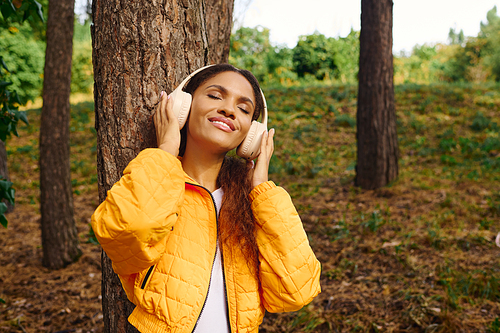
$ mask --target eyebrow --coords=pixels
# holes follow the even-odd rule
[[[220,90],[225,94],[229,93],[228,92],[228,90],[224,87],[220,85],[211,85],[206,88],[206,89],[211,88],[216,88]],[[255,109],[255,106],[252,100],[249,98],[245,96],[241,96],[240,99],[241,100],[245,102],[250,102]]]

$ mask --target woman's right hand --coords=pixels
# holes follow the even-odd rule
[[[158,148],[170,153],[174,156],[178,157],[181,137],[180,134],[179,122],[172,109],[173,102],[169,100],[171,95],[168,96],[162,91],[159,104],[154,115],[154,122],[156,133]]]

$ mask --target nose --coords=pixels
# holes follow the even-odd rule
[[[224,116],[233,120],[235,119],[235,109],[232,102],[228,100],[222,105],[221,105],[218,111],[221,115],[225,115]]]

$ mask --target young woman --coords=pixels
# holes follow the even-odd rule
[[[287,192],[268,180],[268,165],[273,152],[273,129],[263,135],[257,163],[247,162],[237,157],[228,157],[227,153],[239,146],[247,136],[252,123],[265,111],[265,101],[256,79],[250,72],[225,64],[205,68],[190,79],[184,89],[193,96],[186,125],[180,130],[179,121],[173,110],[173,99],[163,93],[154,118],[159,148],[143,150],[127,167],[122,177],[107,194],[107,198],[97,209],[92,218],[92,227],[104,250],[111,259],[128,297],[137,306],[128,319],[140,332],[257,332],[266,310],[270,312],[295,311],[307,304],[320,292],[319,278],[320,266],[310,247],[300,219]]]

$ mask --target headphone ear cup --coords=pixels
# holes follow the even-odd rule
[[[181,90],[181,89],[177,88],[170,94],[171,103],[174,103],[172,108],[174,113],[178,119],[180,129],[183,128],[187,120],[189,114],[192,101],[192,95]]]
[[[256,158],[260,153],[260,147],[263,134],[267,131],[266,125],[254,120],[245,139],[239,146],[236,151],[237,155],[248,160],[252,160]]]

